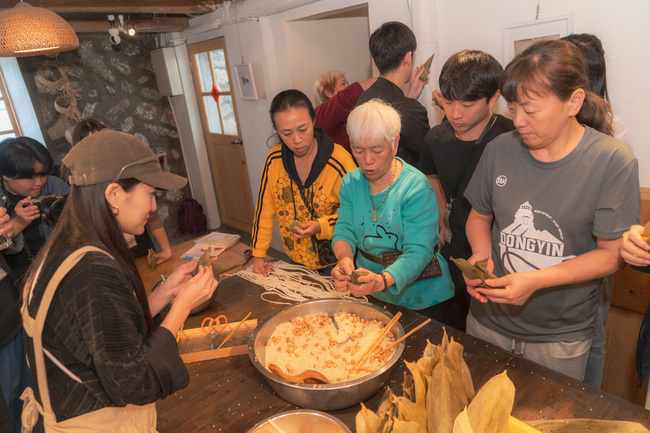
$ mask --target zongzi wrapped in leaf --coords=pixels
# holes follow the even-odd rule
[[[364,284],[360,282],[358,280],[359,277],[368,276],[369,272],[364,270],[354,270],[350,275],[350,280],[352,284],[359,285]]]
[[[427,414],[424,404],[417,404],[404,397],[396,397],[395,399],[397,407],[398,419],[401,421],[410,421],[425,427],[427,423]]]
[[[454,370],[446,365],[447,361],[444,359],[436,365],[431,376],[428,389],[426,406],[428,419],[427,422],[429,433],[448,433],[452,431],[455,419],[462,410],[470,403],[463,381],[458,373]]]
[[[645,224],[644,229],[642,236],[642,239],[647,243],[650,245],[650,222],[649,222]]]
[[[422,425],[418,423],[410,421],[403,421],[398,419],[394,421],[392,433],[427,433],[426,428]]]
[[[154,249],[150,248],[148,251],[149,260],[150,266],[151,271],[153,271],[157,265],[158,261],[158,257],[156,256],[156,252]]]
[[[192,271],[191,275],[194,276],[198,273],[199,266],[210,266],[211,268],[211,257],[210,253],[211,251],[211,247],[208,247],[201,257],[199,259],[197,265],[193,271]]]
[[[418,367],[416,362],[411,362],[405,361],[405,364],[411,373],[413,377],[414,386],[415,390],[415,403],[420,405],[424,407],[425,405],[427,389],[427,382],[425,376],[423,375]]]
[[[434,52],[427,60],[423,65],[424,70],[420,76],[420,80],[425,81],[426,81],[430,71],[433,59],[434,59],[435,54]]]
[[[468,406],[467,413],[472,428],[475,432],[486,433],[505,433],[508,422],[513,406],[515,394],[515,389],[514,385],[507,375],[505,369],[504,372],[493,377],[485,383]]]
[[[450,258],[454,263],[462,272],[466,277],[473,280],[475,279],[479,279],[482,281],[483,285],[487,287],[485,284],[485,280],[490,279],[495,279],[499,278],[496,276],[487,269],[488,262],[487,258],[476,262],[474,265],[470,264],[467,260],[461,258],[457,259],[450,257]],[[491,288],[499,288],[497,287],[490,287]]]
[[[379,433],[379,429],[380,419],[374,412],[366,408],[362,402],[361,404],[362,408],[357,414],[355,419],[356,431],[358,433]]]

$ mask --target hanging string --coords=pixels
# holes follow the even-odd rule
[[[536,8],[536,13],[535,20],[539,20],[540,7],[540,3],[539,0],[538,0]]]
[[[313,299],[336,298],[357,299],[349,293],[337,291],[333,279],[329,277],[320,275],[317,271],[309,269],[302,265],[292,264],[281,261],[275,261],[272,268],[267,277],[253,272],[251,266],[240,271],[236,275],[262,287],[266,291],[261,294],[261,299],[267,302],[276,304],[289,305],[296,302],[301,302]],[[280,298],[288,302],[279,301],[275,298]],[[359,298],[367,301],[367,297]]]

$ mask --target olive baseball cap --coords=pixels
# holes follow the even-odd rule
[[[133,178],[157,188],[167,190],[180,189],[187,183],[187,179],[164,170],[166,159],[166,153],[156,154],[143,142],[131,134],[109,130],[102,130],[83,139],[63,158],[62,162],[71,171],[68,181],[71,185],[83,186],[96,184],[123,179]]]

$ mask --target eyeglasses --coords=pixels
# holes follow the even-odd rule
[[[141,165],[154,161],[158,161],[160,165],[162,171],[166,171],[167,159],[166,152],[160,152],[160,153],[130,163],[123,166],[119,172],[114,178],[111,182],[117,182],[126,169],[134,166]]]

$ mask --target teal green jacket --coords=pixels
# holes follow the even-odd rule
[[[427,308],[449,299],[455,294],[446,261],[438,252],[437,257],[443,273],[441,277],[418,281],[415,281],[432,258],[434,249],[438,242],[438,209],[434,192],[425,176],[415,168],[398,158],[403,164],[403,168],[390,190],[373,195],[372,200],[376,206],[384,201],[377,211],[379,219],[376,223],[370,220],[373,208],[370,197],[367,180],[360,169],[353,170],[343,178],[339,192],[340,207],[332,241],[346,241],[355,253],[358,248],[378,258],[385,252],[398,250],[404,252],[394,263],[385,269],[396,281],[386,292],[376,292],[371,295],[380,300],[415,310],[419,310]],[[355,267],[367,269],[376,273],[383,270],[382,266],[367,259],[358,253]]]

